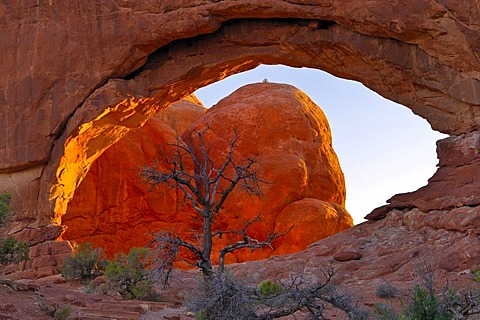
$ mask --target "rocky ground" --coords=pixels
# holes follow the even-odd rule
[[[381,284],[390,283],[400,290],[402,298],[409,295],[413,282],[417,280],[424,266],[428,265],[435,276],[438,289],[446,285],[459,290],[480,289],[480,283],[473,281],[470,269],[479,268],[480,251],[479,229],[476,225],[477,210],[470,208],[465,208],[452,211],[436,211],[434,220],[427,219],[428,215],[412,210],[395,210],[388,213],[384,219],[364,223],[313,244],[306,250],[295,254],[271,257],[265,260],[229,265],[230,272],[254,285],[266,279],[278,280],[285,279],[302,272],[308,279],[318,278],[328,265],[335,270],[334,284],[349,291],[360,307],[371,310],[377,302],[400,306],[405,300],[400,299],[386,300],[377,297],[376,290]],[[70,319],[195,319],[180,304],[190,294],[198,283],[199,271],[177,271],[174,275],[170,290],[161,294],[162,302],[148,302],[126,301],[116,294],[87,293],[84,284],[66,281],[59,275],[35,280],[20,280],[14,283],[4,282],[0,289],[0,319],[51,319],[50,313],[59,312],[66,307],[71,309]],[[329,319],[345,319],[345,315],[330,313]],[[297,319],[305,318],[300,314]]]
[[[4,281],[0,287],[0,319],[53,319],[52,315],[66,309],[70,309],[70,315],[66,318],[57,317],[56,319],[78,319],[87,320],[102,319],[135,320],[139,319],[146,320],[160,319],[173,320],[195,319],[196,318],[177,302],[189,292],[194,283],[193,278],[186,277],[182,283],[174,281],[174,286],[171,292],[164,297],[173,302],[147,302],[122,300],[120,296],[112,294],[88,293],[85,286],[79,283],[67,282],[60,276],[53,276],[39,280],[22,280],[10,283]],[[371,310],[374,304],[379,302],[397,306],[401,303],[401,299],[385,300],[376,297],[375,290],[381,281],[372,281],[364,283],[351,284],[348,287],[360,306]],[[459,274],[455,278],[450,275],[449,282],[452,287],[465,288],[475,285],[467,274]],[[407,294],[411,284],[407,282],[391,282],[398,288]],[[329,314],[332,319],[346,319],[345,315],[333,313]],[[441,285],[445,284],[445,273],[440,273],[438,279]],[[296,319],[303,319],[305,315],[300,313]]]
[[[96,293],[87,293],[86,287],[80,283],[68,282],[61,276],[53,276],[38,280],[34,280],[11,282],[3,281],[0,287],[0,319],[52,319],[56,315],[56,319],[80,319],[84,320],[103,319],[133,320],[142,319],[161,319],[174,320],[193,319],[194,317],[181,307],[172,303],[162,302],[151,302],[129,301],[123,300],[120,296],[112,294],[108,295]],[[66,310],[70,310],[70,316],[63,318],[59,315]]]

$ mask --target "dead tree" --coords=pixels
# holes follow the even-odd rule
[[[174,231],[164,231],[157,233],[149,245],[152,249],[152,264],[157,275],[167,285],[174,263],[182,259],[201,270],[204,278],[203,288],[190,303],[190,309],[197,312],[204,312],[208,319],[224,320],[263,319],[274,319],[304,311],[309,312],[311,319],[325,319],[325,312],[327,305],[344,311],[350,319],[366,319],[354,304],[349,294],[342,293],[329,285],[334,273],[330,268],[322,274],[324,279],[313,283],[306,280],[302,273],[281,284],[282,290],[272,296],[264,296],[258,290],[242,283],[225,270],[225,256],[237,250],[244,249],[254,250],[266,247],[272,248],[272,241],[287,234],[293,226],[281,233],[269,233],[262,239],[256,239],[248,234],[253,225],[261,222],[260,215],[246,222],[240,230],[222,230],[214,228],[214,221],[220,214],[229,214],[221,209],[232,192],[240,188],[245,192],[255,196],[262,196],[260,184],[267,183],[259,177],[256,161],[253,157],[234,159],[234,152],[237,136],[235,132],[229,144],[225,157],[221,163],[215,163],[204,140],[205,131],[195,131],[195,135],[197,146],[196,153],[193,147],[182,143],[178,137],[176,142],[169,145],[169,154],[163,149],[163,156],[168,168],[162,170],[157,164],[143,168],[140,173],[145,182],[153,186],[165,184],[171,188],[179,189],[183,194],[185,202],[191,202],[201,226],[194,232],[195,240],[183,238]],[[219,251],[219,265],[215,269],[211,259],[214,242],[224,236],[232,240]],[[186,257],[181,257],[180,252],[191,254]]]
[[[255,158],[247,157],[240,159],[234,159],[234,149],[238,138],[235,131],[224,160],[220,163],[214,161],[209,153],[209,147],[203,140],[207,130],[194,132],[199,151],[197,155],[192,147],[185,144],[177,137],[176,142],[168,145],[171,151],[170,155],[163,151],[163,155],[167,165],[166,169],[159,169],[158,165],[146,166],[139,172],[145,183],[155,186],[161,184],[181,190],[185,200],[191,203],[201,223],[201,229],[195,230],[196,236],[196,242],[183,238],[173,231],[166,231],[158,233],[150,244],[154,251],[154,265],[164,284],[167,284],[174,262],[180,259],[179,253],[186,250],[190,254],[190,258],[183,260],[201,269],[205,281],[211,281],[214,271],[211,257],[214,240],[225,235],[231,237],[232,242],[220,250],[218,272],[223,272],[225,268],[225,256],[237,250],[246,248],[252,250],[267,247],[272,247],[272,241],[286,234],[289,230],[282,233],[270,233],[263,239],[257,239],[249,236],[249,230],[252,225],[261,221],[260,216],[246,222],[243,228],[239,230],[214,230],[214,220],[222,213],[222,207],[229,196],[233,191],[240,188],[245,192],[255,196],[262,196],[260,184],[267,183],[258,176],[258,169]],[[190,168],[193,163],[194,171]]]

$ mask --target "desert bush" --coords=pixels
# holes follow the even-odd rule
[[[476,319],[480,318],[480,291],[478,290],[463,289],[462,291],[458,291],[452,288],[446,287],[442,289],[441,301],[442,307],[448,314],[452,316],[451,319]]]
[[[377,287],[375,292],[377,297],[384,299],[390,299],[395,298],[398,294],[399,292],[397,288],[391,284],[387,282],[381,284]]]
[[[94,248],[91,243],[83,243],[79,245],[75,245],[71,256],[64,260],[61,270],[62,275],[66,278],[71,279],[78,279],[85,280],[94,278],[102,274],[106,263],[104,259],[102,259],[103,249],[99,248]]]
[[[54,319],[57,320],[63,320],[67,319],[70,315],[72,310],[72,307],[70,306],[64,306],[63,308],[59,309],[56,310],[54,314]]]
[[[276,283],[270,280],[263,280],[258,286],[258,290],[260,294],[264,297],[268,297],[279,293],[283,291],[284,289],[281,284]]]
[[[18,241],[11,237],[0,240],[0,264],[4,266],[13,263],[17,263],[28,260],[29,248],[27,243],[20,241]]]
[[[374,303],[374,310],[373,315],[375,320],[399,320],[401,319],[392,307],[388,305],[380,303],[376,303],[375,305]]]
[[[20,241],[18,241],[12,237],[9,237],[5,239],[0,239],[0,265],[5,266],[12,263],[18,263],[22,261],[28,260],[29,248],[27,243]],[[11,196],[8,192],[3,192],[0,196],[0,227],[6,224],[11,215],[10,200],[11,202]]]
[[[451,315],[450,315],[442,308],[439,300],[436,294],[435,290],[429,290],[420,286],[419,284],[415,284],[413,290],[413,294],[405,308],[404,313],[405,319],[410,320],[443,320],[452,319]]]
[[[195,319],[198,320],[208,320],[208,318],[205,310],[203,308],[203,310],[195,312]]]
[[[368,312],[357,307],[353,298],[348,292],[337,288],[329,283],[334,274],[332,269],[324,273],[325,279],[311,280],[302,273],[294,275],[289,279],[277,283],[267,280],[255,287],[250,287],[227,272],[215,272],[210,281],[205,281],[201,288],[187,303],[187,307],[196,314],[197,319],[235,319],[266,320],[281,318],[290,315],[295,315],[298,311],[308,312],[311,319],[325,319],[325,310],[332,308],[340,310],[351,320],[365,320],[369,318]]]
[[[12,196],[8,193],[7,192],[3,192],[0,196],[0,226],[2,226],[7,222],[10,217],[11,213],[10,203],[11,199]]]
[[[155,292],[153,289],[154,281],[147,269],[149,252],[148,249],[142,248],[132,248],[128,255],[124,254],[117,255],[113,261],[109,261],[105,268],[105,275],[108,281],[108,285],[113,289],[120,293],[125,299],[150,300],[158,300]]]
[[[480,319],[480,291],[463,288],[462,290],[457,290],[447,285],[440,290],[435,287],[435,270],[424,261],[421,265],[417,266],[416,278],[414,282],[413,288],[408,295],[399,297],[402,301],[403,307],[397,314],[391,306],[380,304],[375,305],[374,310],[374,315],[376,320],[447,320],[476,319]]]
[[[471,269],[470,271],[472,278],[475,282],[480,282],[480,269]]]
[[[235,320],[252,319],[256,319],[254,311],[254,307],[252,297],[256,292],[238,280],[227,272],[215,273],[210,281],[203,283],[201,289],[187,301],[187,307],[197,314],[197,319]]]

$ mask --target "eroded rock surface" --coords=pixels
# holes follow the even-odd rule
[[[343,207],[346,195],[344,178],[336,155],[332,146],[330,128],[327,120],[321,109],[302,92],[292,86],[266,83],[243,86],[211,108],[183,134],[183,140],[201,155],[196,132],[205,132],[202,136],[213,160],[218,165],[224,162],[232,139],[237,135],[233,156],[234,160],[240,163],[249,157],[254,157],[257,162],[260,178],[266,182],[260,184],[263,196],[257,197],[248,194],[240,187],[233,191],[223,206],[223,216],[219,216],[216,223],[225,230],[241,230],[246,222],[260,215],[263,220],[252,229],[252,235],[263,239],[267,233],[284,232],[294,225],[290,235],[273,243],[277,249],[272,254],[281,254],[302,250],[315,241],[346,229],[353,225],[353,220]],[[233,254],[228,261],[245,261],[251,255],[247,251]],[[273,252],[264,249],[252,255],[257,259],[267,257]],[[217,247],[221,247],[229,241],[228,236],[218,240]]]
[[[183,203],[183,196],[165,185],[154,188],[145,184],[139,176],[139,169],[158,161],[159,170],[167,167],[163,153],[170,155],[169,144],[176,143],[179,133],[162,120],[166,120],[180,130],[188,126],[204,114],[204,107],[191,101],[183,100],[176,103],[148,121],[143,127],[132,131],[110,148],[95,162],[70,203],[67,213],[61,222],[68,228],[61,238],[79,243],[90,242],[95,246],[104,248],[106,254],[110,257],[119,252],[128,252],[131,247],[144,247],[152,238],[152,232],[163,230],[176,230],[181,234],[192,228],[188,221],[193,220],[192,209],[189,205]]]
[[[157,111],[191,93],[197,88],[221,79],[228,75],[250,69],[261,63],[311,67],[322,69],[342,77],[358,80],[382,95],[406,106],[429,121],[435,129],[456,136],[479,129],[479,87],[478,53],[480,49],[477,22],[480,14],[473,1],[411,1],[394,3],[354,1],[347,4],[330,0],[308,5],[281,0],[255,1],[239,5],[238,1],[196,1],[191,3],[169,0],[154,4],[145,0],[128,3],[86,1],[76,4],[51,0],[0,5],[0,13],[7,13],[0,23],[3,58],[0,62],[0,70],[4,71],[0,80],[0,102],[4,111],[0,115],[0,170],[0,187],[17,194],[13,200],[24,228],[48,224],[53,217],[55,224],[66,211],[70,199],[96,157],[130,130],[141,125]],[[69,155],[69,144],[80,153]],[[58,52],[59,58],[51,55]]]

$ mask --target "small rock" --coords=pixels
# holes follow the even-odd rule
[[[337,261],[343,262],[353,260],[358,260],[362,258],[362,254],[360,252],[351,250],[346,250],[348,251],[340,251],[334,254],[333,259]]]
[[[14,312],[16,311],[16,307],[12,304],[2,304],[4,305],[0,305],[0,310],[8,312]]]
[[[30,282],[26,282],[18,281],[17,283],[16,281],[17,290],[20,291],[34,291],[34,292],[39,290],[39,286],[35,284]]]
[[[102,276],[98,276],[100,277],[97,277],[91,281],[91,283],[95,288],[100,286],[101,285],[106,283],[107,282],[106,277]]]
[[[75,300],[76,299],[74,295],[70,294],[66,294],[64,298],[65,301],[67,301],[71,302]]]
[[[85,307],[86,305],[87,304],[83,301],[77,300],[72,303],[72,304],[79,307]]]

